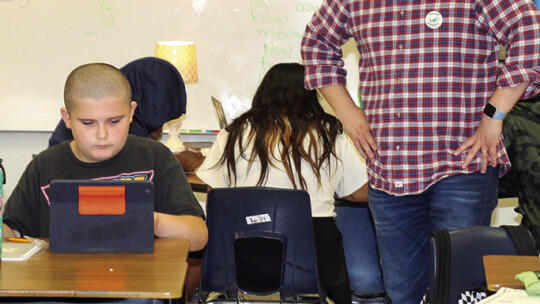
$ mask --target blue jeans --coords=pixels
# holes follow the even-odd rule
[[[386,291],[393,304],[419,304],[429,284],[429,243],[431,231],[443,229],[451,230],[467,226],[482,225],[489,225],[492,213],[497,204],[498,199],[497,194],[499,167],[488,167],[487,173],[460,174],[447,177],[433,185],[421,194],[398,197],[370,188],[368,198],[375,225]]]

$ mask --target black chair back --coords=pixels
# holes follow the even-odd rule
[[[237,300],[238,292],[259,295],[279,292],[282,302],[293,301],[305,295],[321,296],[317,272],[310,201],[307,191],[258,187],[212,189],[208,194],[207,209],[207,222],[209,233],[209,238],[202,264],[201,274],[200,299],[203,303],[210,292],[223,293],[229,300]],[[267,280],[267,285],[255,284]],[[273,278],[279,276],[277,285]],[[274,271],[279,262],[278,271]],[[244,262],[252,264],[239,265]]]
[[[430,241],[431,258],[430,275],[429,304],[437,304],[458,303],[461,292],[478,289],[487,289],[483,263],[483,255],[535,255],[534,246],[534,240],[528,231],[520,226],[498,227],[474,226],[457,229],[453,231],[441,230],[433,232]]]

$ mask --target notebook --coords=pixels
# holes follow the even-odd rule
[[[75,180],[53,180],[50,185],[50,227],[49,244],[51,252],[152,252],[154,243],[153,216],[154,205],[153,183],[149,181]]]
[[[224,129],[227,125],[227,121],[224,112],[222,103],[216,98],[212,96],[211,97],[211,98],[215,114],[218,121],[218,124],[220,129]]]
[[[32,241],[23,242],[5,241],[11,238],[4,238],[2,246],[2,261],[24,261],[30,258],[38,252],[45,246],[46,242],[35,238],[36,242]]]

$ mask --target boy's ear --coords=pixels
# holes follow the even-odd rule
[[[131,110],[130,119],[130,123],[132,122],[135,110],[137,106],[137,103],[134,101],[132,101],[131,104],[131,108],[130,112]]]
[[[66,108],[64,107],[63,106],[60,110],[61,116],[65,124],[68,129],[71,129],[70,120],[70,116]]]

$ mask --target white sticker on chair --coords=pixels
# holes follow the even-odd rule
[[[270,218],[269,214],[261,214],[259,215],[247,216],[246,219],[246,221],[248,225],[257,224],[268,222],[271,222],[271,218]]]

